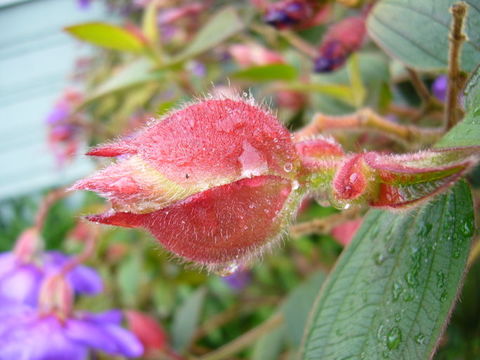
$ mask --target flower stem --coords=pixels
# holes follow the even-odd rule
[[[281,325],[284,321],[282,313],[277,312],[263,323],[240,336],[231,342],[221,347],[217,350],[200,357],[196,360],[217,360],[230,359],[233,355],[247,347],[259,339],[261,336],[270,332]]]
[[[322,132],[340,130],[357,130],[366,129],[375,130],[400,142],[406,145],[413,143],[422,144],[433,144],[443,133],[443,129],[427,129],[421,128],[411,125],[401,125],[388,120],[368,108],[364,108],[353,114],[341,116],[333,116],[322,114],[316,114],[309,125],[294,134],[297,141],[302,138],[311,136]]]
[[[452,128],[458,121],[458,99],[459,93],[465,79],[461,72],[460,65],[460,56],[462,47],[466,37],[463,31],[464,22],[467,12],[467,6],[465,2],[458,2],[452,6],[450,10],[453,18],[449,38],[450,43],[449,52],[448,75],[448,86],[445,111],[444,115],[445,119],[445,126],[446,130]]]
[[[301,38],[295,33],[289,30],[283,30],[278,33],[291,45],[302,53],[309,57],[313,59],[317,57],[318,51],[311,45],[307,42]]]
[[[35,219],[35,224],[36,228],[40,231],[45,223],[45,220],[49,210],[54,203],[59,200],[66,196],[66,192],[64,188],[60,188],[54,190],[47,194],[41,203]]]
[[[353,208],[348,210],[322,218],[316,219],[309,221],[293,225],[290,228],[290,235],[295,238],[297,238],[303,235],[312,234],[327,234],[331,232],[334,227],[343,223],[348,220],[352,220],[360,216],[360,209]]]

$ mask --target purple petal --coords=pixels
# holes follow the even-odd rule
[[[89,295],[95,295],[103,291],[103,283],[101,278],[95,270],[86,266],[80,265],[73,269],[68,276],[69,281],[73,289],[78,293]],[[45,254],[45,271],[50,274],[58,271],[72,258],[57,251],[52,251]]]
[[[0,339],[0,343],[1,353],[0,358],[3,360],[25,359],[32,360],[44,360],[48,359],[63,360],[84,360],[87,355],[87,348],[71,341],[63,334],[63,328],[59,321],[53,316],[39,318],[38,313],[32,312],[29,317],[23,318],[12,326],[9,331],[3,334]]]
[[[93,269],[86,266],[81,265],[73,269],[68,276],[69,281],[76,292],[88,295],[95,295],[101,293],[103,290],[103,283],[101,278],[97,272]]]
[[[33,265],[27,265],[22,265],[15,269],[3,275],[0,279],[0,298],[9,299],[23,303],[34,305],[38,302],[38,292],[43,275],[39,269]]]
[[[79,344],[101,350],[110,354],[116,354],[118,351],[117,343],[105,332],[101,326],[92,322],[85,320],[71,319],[67,321],[65,328],[65,333],[69,339]]]
[[[432,90],[435,97],[439,100],[443,102],[445,102],[448,85],[448,78],[446,75],[442,75],[438,77],[437,77],[433,83],[432,86]]]
[[[115,310],[104,311],[106,312],[95,314],[85,314],[84,318],[87,319],[92,322],[103,324],[111,324],[120,326],[123,318],[123,314],[121,310],[113,309]]]
[[[61,123],[63,122],[69,117],[70,113],[70,106],[65,102],[61,102],[57,104],[47,116],[45,120],[47,124],[52,124],[50,125]]]
[[[111,337],[116,342],[118,349],[118,353],[124,356],[129,357],[138,357],[142,355],[144,351],[143,346],[134,334],[127,330],[121,327],[115,325],[107,324],[103,326],[104,329]]]
[[[0,279],[6,273],[11,271],[16,265],[16,260],[17,262],[15,255],[11,252],[7,252],[3,253],[0,253]]]

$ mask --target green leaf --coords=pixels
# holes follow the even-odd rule
[[[374,41],[389,54],[411,67],[422,70],[438,70],[447,68],[449,42],[448,38],[451,19],[449,8],[458,0],[423,0],[419,1],[405,0],[383,0],[378,3],[369,14],[367,22],[367,27],[369,34]],[[465,29],[468,39],[464,44],[462,54],[462,68],[467,71],[472,71],[480,61],[480,33],[477,29],[480,25],[480,7],[477,0],[465,0],[469,7]]]
[[[121,263],[118,269],[117,277],[117,281],[121,292],[122,299],[125,304],[129,306],[136,306],[136,301],[140,286],[140,274],[142,274],[142,262],[139,253],[134,253]]]
[[[354,240],[346,249],[321,291],[311,314],[302,349],[302,359],[366,359],[370,360],[383,359],[429,359],[437,346],[440,336],[457,295],[463,276],[474,230],[474,217],[471,194],[467,184],[461,181],[448,193],[437,197],[434,201],[404,213],[398,213],[376,210],[370,211]]]
[[[188,347],[191,341],[199,321],[206,295],[206,288],[199,288],[182,304],[177,309],[176,313],[175,313],[171,330],[173,348],[178,351],[182,351]]]
[[[142,52],[144,49],[144,44],[139,37],[121,27],[107,23],[97,22],[90,22],[66,27],[65,30],[72,35],[80,40],[88,42],[94,45],[110,49],[132,52]]]
[[[471,77],[466,87],[465,94],[465,103],[466,113],[465,118],[448,132],[436,145],[438,147],[472,146],[480,146],[480,67],[478,67]]]
[[[243,30],[244,24],[233,7],[226,7],[212,16],[204,27],[200,30],[187,48],[173,59],[171,63],[177,63],[196,56],[216,46],[235,34]]]
[[[152,65],[146,58],[142,58],[128,64],[93,90],[88,98],[79,106],[82,107],[105,96],[114,94],[118,92],[126,90],[132,87],[152,82],[158,81],[164,77],[164,73],[161,71],[151,71]]]
[[[326,277],[325,273],[320,270],[292,291],[283,305],[282,309],[285,321],[285,329],[287,338],[294,347],[300,346],[306,322],[311,308],[318,292]]]
[[[232,77],[243,80],[263,82],[264,81],[268,81],[283,80],[288,81],[293,80],[297,78],[298,74],[297,70],[293,66],[286,64],[269,64],[271,65],[256,66],[241,70],[235,72],[231,74]]]
[[[351,86],[354,105],[358,108],[362,106],[365,100],[367,94],[362,79],[359,61],[357,54],[353,54],[349,59],[347,63],[347,70],[349,75]]]
[[[283,349],[285,344],[284,338],[285,336],[285,329],[283,326],[276,329],[271,332],[264,335],[255,343],[252,354],[250,358],[252,360],[278,360]]]

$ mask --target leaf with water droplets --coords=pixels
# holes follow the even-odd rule
[[[313,309],[303,342],[301,360],[317,359],[327,360],[340,359],[406,359],[410,360],[430,358],[435,349],[462,280],[473,234],[473,210],[470,190],[464,182],[459,182],[452,190],[429,203],[416,208],[409,212],[397,213],[375,210],[369,212],[356,236],[344,253],[319,294]]]

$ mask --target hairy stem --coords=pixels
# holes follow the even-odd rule
[[[374,130],[402,143],[406,145],[414,143],[421,144],[431,144],[440,138],[443,133],[443,129],[427,129],[421,128],[411,125],[401,125],[388,120],[368,108],[364,108],[353,114],[341,116],[333,116],[321,114],[315,115],[310,124],[298,131],[295,135],[296,140],[324,132],[339,130]]]
[[[54,203],[59,200],[66,196],[66,192],[64,188],[60,188],[54,190],[47,194],[41,203],[35,219],[35,225],[38,230],[41,230],[44,224],[47,215],[49,210]]]
[[[445,126],[446,130],[452,128],[458,121],[458,99],[459,93],[464,81],[464,78],[460,69],[460,56],[462,47],[466,37],[463,31],[464,22],[467,12],[467,5],[463,2],[458,2],[452,6],[450,10],[452,14],[452,23],[449,38],[450,43],[449,52],[448,75],[448,86],[445,111],[444,115],[445,119]]]

